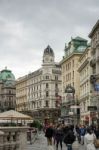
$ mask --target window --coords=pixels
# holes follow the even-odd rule
[[[49,86],[47,82],[46,84],[46,88],[50,87]]]
[[[74,70],[73,72],[73,80],[74,78]]]
[[[55,78],[55,80],[58,80],[58,75],[56,75]]]
[[[49,79],[49,76],[46,76],[46,79]]]
[[[47,90],[46,92],[46,97],[50,96],[49,95],[49,92]]]
[[[58,84],[56,82],[55,87],[56,88],[58,88]]]
[[[47,107],[49,106],[48,101],[45,102],[45,103],[46,108]]]
[[[11,94],[11,90],[9,90],[9,94]]]
[[[72,66],[74,67],[74,59],[72,62]]]
[[[55,93],[55,97],[58,97],[58,93]]]

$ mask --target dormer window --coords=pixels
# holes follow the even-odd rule
[[[46,76],[46,79],[49,79],[49,76]]]

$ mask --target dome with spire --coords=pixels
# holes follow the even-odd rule
[[[54,53],[52,48],[48,45],[46,49],[44,51],[44,55],[49,55],[54,56]]]

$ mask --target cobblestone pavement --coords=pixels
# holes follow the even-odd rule
[[[37,139],[36,140],[33,144],[28,143],[27,150],[49,150],[48,146],[47,145],[47,141],[45,136],[43,135],[45,134],[39,134]],[[81,145],[79,150],[84,150],[84,146]],[[67,150],[65,145],[63,142],[63,150]],[[55,146],[53,145],[54,150],[56,150]],[[60,146],[58,149],[59,150],[61,150]]]

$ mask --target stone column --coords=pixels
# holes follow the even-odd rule
[[[4,132],[0,131],[0,150],[3,150],[4,144]]]

